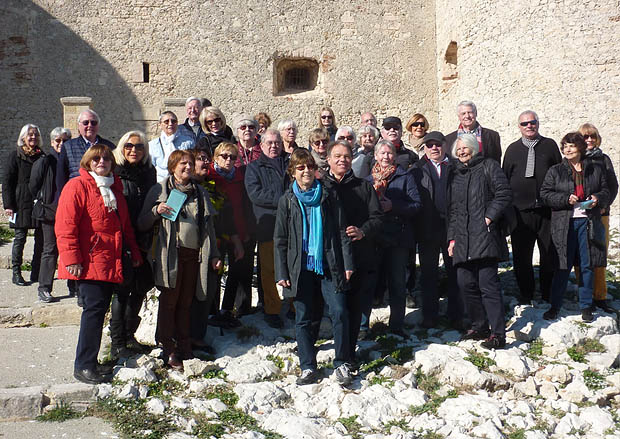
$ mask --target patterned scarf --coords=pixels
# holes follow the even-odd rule
[[[535,151],[534,149],[538,142],[539,142],[540,138],[538,135],[535,139],[528,139],[523,136],[521,140],[524,146],[528,147],[528,153],[525,174],[525,178],[534,177],[535,165]]]
[[[24,143],[21,148],[23,153],[26,157],[33,157],[38,155],[42,153],[41,149],[38,146],[32,147]]]
[[[476,121],[476,128],[473,130],[469,131],[465,129],[462,125],[463,124],[459,124],[457,135],[459,137],[463,134],[470,133],[475,135],[478,141],[479,147],[479,153],[483,153],[483,148],[481,136],[481,127]]]
[[[227,180],[230,181],[234,178],[236,168],[233,166],[231,171],[227,171],[219,166],[214,161],[214,168],[216,172]]]
[[[575,184],[575,190],[574,195],[576,195],[579,201],[584,201],[585,199],[584,183],[583,168],[583,162],[581,171],[577,171],[574,166],[571,165],[572,175],[573,180]]]
[[[390,165],[383,169],[377,161],[373,167],[371,173],[374,182],[373,185],[377,194],[379,199],[383,199],[389,180],[396,171],[396,165]]]
[[[315,180],[312,186],[308,191],[302,192],[295,180],[292,186],[294,195],[295,195],[301,208],[303,220],[303,232],[302,245],[303,251],[307,254],[306,269],[321,275],[323,275],[323,227],[320,203],[322,196],[322,186],[318,180]],[[307,207],[311,213],[307,219],[306,211]]]

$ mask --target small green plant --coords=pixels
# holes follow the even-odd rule
[[[573,361],[581,363],[585,363],[586,362],[584,353],[576,346],[574,346],[567,349],[567,353],[568,355]]]
[[[423,439],[444,439],[444,437],[442,434],[435,432],[431,430],[426,430],[420,438]]]
[[[207,399],[218,399],[222,402],[229,407],[234,407],[238,401],[239,398],[238,395],[227,386],[221,385],[222,386],[217,386],[213,389],[207,391],[202,394],[203,397]]]
[[[587,369],[583,371],[583,375],[584,381],[587,387],[592,390],[600,389],[605,387],[605,380],[603,376],[598,372]]]
[[[274,356],[270,354],[268,355],[267,355],[266,359],[273,362],[279,369],[283,369],[284,367],[284,360],[279,356]]]
[[[29,261],[22,263],[21,268],[22,271],[32,271],[32,267],[31,262],[27,262]]]
[[[361,439],[362,437],[360,430],[361,426],[357,421],[358,415],[354,415],[349,417],[343,418],[339,418],[338,420],[346,429],[348,434],[352,436],[353,439]]]
[[[409,431],[410,430],[408,426],[407,422],[404,418],[399,420],[392,420],[384,424],[384,429],[387,433],[388,432],[390,431],[392,427],[397,427],[405,431]]]
[[[586,361],[585,357],[587,354],[592,352],[601,353],[605,352],[606,350],[605,346],[598,341],[594,339],[586,338],[578,344],[571,347],[567,349],[567,353],[572,360],[576,362],[585,363]]]
[[[409,410],[414,416],[420,415],[424,413],[429,412],[436,414],[439,407],[445,400],[458,397],[458,392],[455,390],[451,390],[444,396],[440,396],[433,394],[432,398],[424,404],[417,406],[411,406]]]
[[[164,378],[154,382],[148,383],[148,395],[150,396],[159,398],[165,400],[170,400],[173,393],[179,392],[184,390],[185,386],[181,383],[177,381],[168,378]]]
[[[546,434],[550,434],[553,432],[552,431],[551,427],[547,421],[542,419],[538,419],[534,427],[532,427],[533,430],[537,430],[541,431]]]
[[[241,341],[247,341],[253,337],[257,337],[261,335],[260,330],[254,326],[248,325],[246,325],[239,327],[236,333],[237,338]]]
[[[47,323],[43,322],[39,324],[40,329],[41,328],[46,328],[50,326]]]
[[[7,243],[12,241],[15,235],[14,230],[3,225],[0,225],[0,242]]]
[[[379,346],[379,350],[387,352],[395,351],[397,345],[400,343],[400,339],[396,337],[389,334],[385,334],[387,335],[382,335],[378,336],[375,340]]]
[[[227,373],[220,369],[214,369],[206,372],[203,376],[204,378],[209,379],[213,379],[217,378],[222,379],[226,379],[227,377]]]
[[[526,352],[526,356],[527,356],[532,359],[538,359],[541,355],[542,357],[542,349],[544,345],[544,341],[540,338],[537,338],[531,342],[527,351]]]
[[[438,380],[435,376],[431,375],[427,375],[422,372],[419,367],[415,375],[417,384],[417,388],[423,391],[428,395],[432,395],[440,388],[440,384]]]
[[[390,355],[393,358],[400,364],[407,362],[413,358],[413,346],[404,346],[394,350]]]
[[[384,366],[388,365],[388,363],[385,358],[379,358],[367,363],[363,364],[359,369],[363,372],[377,371],[384,367]]]
[[[487,356],[487,353],[479,353],[473,350],[468,350],[468,356],[463,359],[469,361],[476,366],[479,370],[483,370],[488,371],[489,367],[497,363],[492,359]]]
[[[82,417],[82,413],[76,411],[71,405],[66,403],[61,399],[57,405],[36,418],[37,421],[48,422],[63,422],[70,419],[74,419]]]
[[[315,343],[316,346],[320,346],[329,342],[329,340],[325,339],[318,339]]]
[[[380,375],[376,375],[370,379],[370,384],[373,385],[378,384],[386,387],[389,388],[393,387],[394,383],[395,382],[391,379],[387,377]]]
[[[525,439],[525,434],[526,430],[522,428],[519,428],[508,433],[506,437],[508,438],[506,439]]]

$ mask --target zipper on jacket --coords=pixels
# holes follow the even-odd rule
[[[96,235],[96,239],[94,243],[89,251],[89,254],[92,254],[94,250],[100,239],[100,237],[97,233]]]

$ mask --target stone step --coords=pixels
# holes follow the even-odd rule
[[[120,437],[109,423],[101,419],[93,417],[85,417],[87,418],[74,419],[63,422],[46,422],[24,421],[0,422],[0,437],[8,439],[13,438],[21,438],[25,439],[36,438],[90,439],[95,438],[118,438]]]

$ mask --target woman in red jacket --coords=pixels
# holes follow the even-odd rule
[[[115,164],[112,152],[107,146],[95,144],[86,151],[80,162],[80,175],[67,183],[60,196],[56,217],[55,229],[59,254],[59,278],[77,280],[79,290],[84,302],[74,368],[74,378],[91,385],[111,380],[110,372],[98,366],[97,360],[105,314],[109,308],[114,286],[123,281],[121,257],[124,239],[131,252],[133,267],[139,266],[142,262],[141,254],[135,240],[120,179],[111,172]]]

